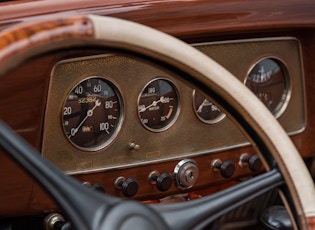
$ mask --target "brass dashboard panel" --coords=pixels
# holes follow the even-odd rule
[[[164,161],[171,159],[181,159],[203,154],[207,154],[248,144],[248,141],[228,117],[215,124],[207,124],[199,120],[193,110],[193,89],[161,69],[142,61],[122,55],[105,54],[94,56],[64,60],[57,63],[52,71],[51,76],[44,127],[42,151],[43,155],[66,172],[72,174],[91,172]],[[195,47],[217,61],[237,77],[240,81],[244,82],[251,68],[259,59],[272,57],[281,60],[286,69],[289,81],[288,94],[285,111],[277,118],[286,131],[292,135],[303,131],[305,122],[302,63],[301,64],[299,42],[293,38],[273,38],[269,39],[242,40],[226,42],[194,44]],[[68,94],[76,84],[92,76],[101,76],[116,85],[122,96],[123,115],[124,119],[118,134],[108,146],[94,151],[86,151],[77,148],[70,143],[63,130],[62,115],[64,102]],[[137,103],[140,94],[144,86],[154,79],[160,77],[170,80],[177,89],[180,105],[180,113],[175,123],[167,130],[157,133],[144,128],[139,118]]]

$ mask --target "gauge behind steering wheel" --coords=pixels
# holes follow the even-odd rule
[[[60,19],[54,19],[22,25],[0,33],[0,76],[5,74],[30,58],[52,51],[69,48],[92,46],[98,46],[137,55],[154,63],[159,64],[168,70],[175,71],[180,78],[212,98],[225,109],[224,112],[232,116],[258,149],[264,160],[265,166],[271,171],[251,180],[243,187],[235,187],[212,198],[207,197],[194,201],[172,205],[154,206],[146,206],[130,201],[125,201],[106,195],[100,195],[88,190],[59,171],[53,166],[40,158],[38,154],[34,154],[31,147],[27,147],[13,134],[8,134],[9,130],[1,124],[0,131],[0,145],[41,183],[61,207],[76,229],[121,229],[133,226],[138,228],[165,229],[199,228],[209,221],[213,212],[208,210],[219,202],[232,199],[233,195],[245,191],[250,192],[250,188],[256,188],[260,182],[272,183],[279,180],[279,169],[285,181],[293,202],[296,215],[296,221],[301,229],[315,228],[315,193],[313,183],[307,170],[298,152],[282,128],[264,106],[246,87],[227,71],[203,54],[186,44],[174,38],[150,28],[135,23],[113,18],[93,16],[77,16]],[[197,209],[199,214],[193,214]],[[182,214],[183,209],[188,212]],[[182,217],[188,213],[192,215]],[[84,199],[85,203],[79,202]]]

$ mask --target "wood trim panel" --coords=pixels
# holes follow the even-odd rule
[[[92,25],[87,18],[79,16],[71,18],[65,18],[51,19],[41,23],[35,23],[24,24],[16,28],[12,29],[8,29],[4,31],[1,35],[0,50],[0,62],[2,63],[7,62],[1,70],[5,74],[8,64],[7,58],[8,59],[12,58],[15,54],[25,52],[30,49],[44,45],[49,46],[49,44],[53,42],[64,41],[65,38],[78,38],[91,37],[93,34]]]
[[[112,16],[138,22],[158,29],[175,36],[186,37],[205,35],[207,33],[243,33],[247,31],[270,30],[281,30],[287,28],[304,28],[314,26],[313,15],[313,5],[312,0],[300,0],[272,1],[267,4],[265,0],[241,1],[234,0],[220,1],[205,1],[201,0],[193,1],[160,1],[156,0],[152,1],[122,0],[117,1],[113,0],[101,2],[97,0],[86,1],[78,0],[74,3],[61,0],[53,1],[24,1],[11,4],[4,3],[0,4],[0,27],[4,28],[8,26],[16,23],[36,20],[48,14],[55,14],[57,18],[63,15],[92,14],[106,16]],[[180,20],[181,26],[177,25]]]

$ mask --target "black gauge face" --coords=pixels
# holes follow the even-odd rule
[[[203,122],[209,124],[213,124],[218,122],[222,120],[225,116],[225,114],[214,104],[198,92],[194,90],[193,93],[193,103],[194,111],[198,118]]]
[[[122,119],[122,109],[121,98],[115,86],[107,80],[99,77],[92,77],[84,80],[75,86],[68,95],[64,103],[62,114],[63,127],[65,134],[71,143],[80,149],[90,151],[96,151],[109,144],[118,132]]]
[[[287,103],[288,93],[288,78],[283,64],[279,60],[270,58],[266,58],[258,62],[252,69],[248,75],[245,84],[266,106],[276,117],[280,116],[284,110]]]
[[[172,125],[176,119],[179,112],[179,100],[176,88],[170,81],[163,79],[155,79],[146,85],[139,97],[138,102],[138,113],[142,124],[148,129],[152,131],[157,132],[164,131]]]

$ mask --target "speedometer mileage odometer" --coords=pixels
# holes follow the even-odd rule
[[[90,77],[77,84],[68,95],[64,103],[62,114],[63,129],[66,136],[73,145],[82,150],[89,151],[96,151],[108,145],[116,136],[121,125],[122,119],[122,106],[121,97],[115,85],[106,79],[99,77]]]

